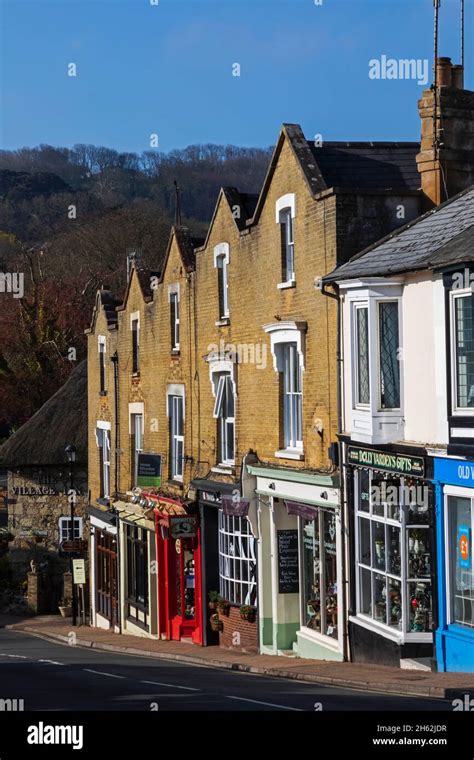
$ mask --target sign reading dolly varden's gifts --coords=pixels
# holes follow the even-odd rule
[[[371,467],[381,470],[385,470],[407,475],[420,476],[424,476],[424,458],[369,449],[353,446],[348,446],[347,453],[348,464]]]

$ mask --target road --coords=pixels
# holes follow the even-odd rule
[[[126,711],[247,711],[313,711],[317,709],[351,711],[434,711],[453,710],[447,701],[397,696],[388,696],[347,689],[328,687],[282,679],[236,672],[205,666],[200,666],[64,645],[17,631],[2,629],[0,633],[0,699],[23,699],[25,711],[103,710]]]

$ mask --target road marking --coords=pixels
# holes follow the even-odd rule
[[[126,677],[124,676],[113,674],[97,671],[90,669],[82,669],[86,672],[87,672],[99,675],[106,676],[119,679],[125,679]]]
[[[275,704],[251,699],[234,696],[226,695],[226,698],[258,704],[266,706],[273,707],[283,710],[300,711],[304,711],[303,709],[299,708]]]
[[[27,659],[27,657],[22,655],[8,654],[0,653],[0,656],[5,657],[15,658],[22,659]]]
[[[150,681],[143,680],[139,682],[146,684],[162,686],[179,689],[191,691],[200,691],[200,689],[189,687],[172,684],[167,683]]]
[[[48,659],[39,659],[38,662],[43,663],[58,665],[63,665],[63,663],[55,661]]]

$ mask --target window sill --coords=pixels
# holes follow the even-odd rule
[[[132,372],[132,378],[135,379],[140,379],[140,373],[139,371],[137,372]]]
[[[215,326],[219,326],[218,327],[222,326],[226,326],[230,325],[230,317],[223,317],[215,322]]]
[[[231,465],[218,465],[214,467],[211,467],[211,472],[223,474],[235,475],[235,466]]]
[[[291,280],[284,282],[278,283],[276,288],[280,290],[294,288],[296,287],[296,283],[295,279],[291,279]]]
[[[179,357],[180,353],[180,349],[178,348],[173,348],[171,351],[171,356],[174,357],[172,358]]]
[[[303,450],[289,449],[282,449],[284,450],[279,450],[274,453],[274,456],[278,458],[295,460],[302,461],[305,459]]]
[[[183,488],[183,479],[171,478],[167,481],[167,485],[176,487]]]

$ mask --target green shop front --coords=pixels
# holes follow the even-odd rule
[[[247,466],[247,479],[253,480],[258,526],[258,562],[259,640],[261,653],[340,661],[344,660],[343,588],[342,575],[342,547],[338,476],[311,471],[298,471],[259,464]]]

